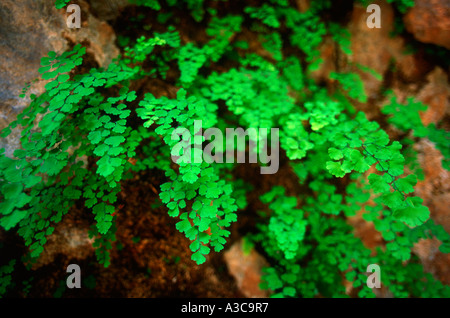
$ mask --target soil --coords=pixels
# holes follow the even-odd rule
[[[190,241],[175,228],[176,219],[169,217],[166,210],[161,206],[156,190],[160,184],[161,176],[153,170],[136,175],[133,179],[124,182],[118,205],[121,209],[117,211],[117,239],[111,253],[111,265],[105,268],[98,263],[92,249],[87,248],[89,255],[80,255],[77,248],[72,252],[62,250],[53,242],[65,242],[59,235],[59,227],[70,233],[70,227],[85,228],[91,223],[91,211],[76,206],[66,215],[54,233],[55,238],[48,244],[39,264],[35,264],[38,268],[30,272],[19,266],[14,274],[16,282],[26,281],[30,276],[35,277],[27,297],[53,297],[59,289],[64,297],[140,297],[220,297],[243,297],[237,289],[233,278],[228,274],[222,253],[211,253],[208,257],[207,262],[198,267],[191,259]],[[61,284],[65,285],[67,276],[66,267],[70,264],[77,264],[81,267],[83,287],[87,288],[74,289],[58,288]],[[15,249],[15,254],[20,255],[21,238],[8,234],[4,242],[5,252],[9,254]],[[9,296],[18,298],[21,294],[22,288],[18,284]],[[59,253],[48,259],[55,252]]]

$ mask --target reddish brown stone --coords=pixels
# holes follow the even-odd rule
[[[233,245],[224,255],[230,274],[235,278],[237,285],[240,291],[245,297],[256,298],[268,297],[268,292],[259,288],[262,273],[261,271],[263,267],[267,266],[265,259],[253,249],[247,254],[243,251],[242,240]]]
[[[432,66],[430,62],[425,58],[421,52],[415,53],[405,53],[397,56],[396,67],[401,75],[401,79],[406,82],[415,82],[422,81],[426,74],[432,70]]]
[[[450,86],[447,75],[445,73],[440,67],[436,67],[427,77],[427,83],[420,91],[417,96],[417,99],[421,101],[428,106],[427,111],[422,114],[421,119],[425,126],[431,123],[439,123],[443,119],[450,108]]]
[[[336,71],[336,53],[335,44],[331,37],[326,37],[321,44],[319,48],[320,53],[320,57],[322,60],[320,67],[316,70],[311,72],[311,77],[317,82],[330,82],[329,76],[331,72]]]
[[[450,49],[450,2],[447,0],[416,0],[415,5],[404,17],[404,21],[406,29],[413,34],[416,39],[422,42],[436,44]]]
[[[450,175],[449,171],[443,169],[441,164],[442,154],[435,147],[432,143],[424,139],[418,143],[416,147],[419,152],[419,161],[424,171],[425,176],[425,180],[418,182],[415,188],[416,194],[424,199],[424,205],[430,208],[431,217],[437,224],[441,224],[447,232],[450,232],[450,219],[448,205],[450,201],[450,182],[449,184]],[[426,271],[432,273],[439,279],[446,284],[450,284],[450,255],[441,253],[438,249],[440,244],[437,240],[423,240],[415,245],[414,250],[420,257]]]
[[[87,44],[87,52],[93,55],[98,64],[103,67],[108,65],[119,53],[119,51],[115,44],[116,35],[112,27],[106,22],[98,19],[90,13],[90,7],[85,1],[78,1],[79,4],[82,10],[82,24],[80,29],[70,29],[66,27],[62,29],[62,36],[74,43],[80,43]],[[64,8],[60,11],[65,15]]]
[[[384,2],[377,1],[376,3],[381,7],[381,28],[374,28],[372,29],[367,26],[367,18],[370,14],[366,12],[366,6],[355,5],[349,26],[351,34],[352,48],[353,53],[349,58],[351,62],[371,68],[379,74],[384,75],[388,69],[390,61],[394,56],[398,56],[403,45],[403,41],[398,39],[393,40],[390,36],[393,27],[394,17],[394,12],[392,6]],[[367,72],[358,71],[365,85],[366,93],[369,98],[378,96],[379,90],[383,83]]]

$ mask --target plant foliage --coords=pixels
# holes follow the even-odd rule
[[[261,212],[257,228],[247,237],[263,249],[271,264],[265,271],[262,287],[272,290],[275,297],[347,297],[343,279],[351,283],[360,297],[375,297],[373,291],[365,286],[366,269],[369,264],[379,264],[384,272],[382,282],[395,297],[450,297],[450,289],[424,271],[412,248],[419,240],[434,237],[442,242],[440,251],[450,253],[450,235],[430,218],[430,212],[413,188],[423,177],[411,146],[419,138],[429,138],[444,155],[443,166],[448,169],[448,132],[431,125],[424,126],[418,113],[427,107],[409,98],[406,105],[398,103],[395,97],[383,108],[387,121],[412,139],[394,140],[374,121],[351,105],[355,102],[364,103],[368,100],[361,77],[351,68],[329,73],[329,79],[338,88],[332,92],[315,82],[310,75],[321,63],[319,47],[326,37],[331,38],[345,55],[352,55],[350,32],[336,22],[327,23],[321,15],[331,8],[331,1],[314,1],[306,12],[300,12],[286,1],[270,1],[261,5],[240,3],[241,11],[224,14],[228,1],[132,0],[133,4],[149,10],[161,24],[165,32],[138,32],[136,38],[126,38],[124,50],[109,66],[81,71],[87,49],[79,44],[61,55],[51,52],[41,60],[40,79],[46,81],[45,92],[39,96],[30,95],[31,103],[1,134],[6,138],[15,129],[21,129],[21,147],[8,157],[3,148],[0,152],[0,224],[4,229],[17,231],[29,248],[31,259],[38,259],[55,227],[77,202],[92,214],[91,237],[95,238],[96,255],[101,264],[107,267],[111,263],[110,252],[115,241],[117,200],[123,182],[141,170],[159,169],[165,173],[165,179],[160,188],[159,197],[171,217],[176,219],[176,228],[190,240],[193,261],[202,265],[212,251],[223,251],[230,233],[230,227],[247,205],[246,195],[251,189],[234,173],[236,165],[202,161],[204,138],[196,127],[196,120],[202,120],[203,129],[214,127],[279,128],[281,149],[303,192],[290,194],[277,176],[272,176],[278,184],[259,198],[268,208]],[[383,246],[370,250],[356,234],[346,219],[361,212],[365,221],[373,224],[383,239]],[[157,92],[135,92],[132,84],[145,79],[167,80],[175,72],[176,95],[162,96]],[[190,11],[193,25],[206,27],[201,40],[188,41],[180,35],[183,27],[169,12]],[[10,283],[15,259],[0,268],[0,295]],[[409,1],[394,1],[401,12],[412,5]],[[247,41],[251,33],[261,49],[254,50],[255,44]],[[56,7],[62,8],[69,2],[57,0]],[[371,72],[370,68],[360,65],[360,69]],[[129,160],[138,158],[135,165]]]

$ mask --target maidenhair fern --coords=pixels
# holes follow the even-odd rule
[[[423,179],[412,145],[420,138],[428,138],[444,154],[443,166],[448,169],[448,133],[433,124],[423,125],[419,114],[426,106],[409,98],[404,106],[394,98],[382,110],[390,124],[408,137],[394,141],[381,126],[353,107],[354,102],[364,103],[368,100],[363,83],[353,64],[328,75],[334,92],[311,79],[310,72],[320,66],[320,46],[327,35],[345,55],[352,55],[349,31],[336,22],[324,21],[322,14],[331,9],[331,1],[314,1],[304,13],[284,0],[272,0],[263,4],[223,1],[131,0],[133,4],[154,15],[159,24],[155,31],[147,26],[132,37],[121,37],[122,53],[108,67],[83,70],[86,48],[79,45],[60,55],[50,51],[41,61],[40,78],[46,81],[45,92],[39,96],[30,95],[31,103],[2,133],[2,138],[21,128],[21,147],[11,155],[0,149],[0,225],[7,231],[17,231],[29,248],[32,260],[39,257],[55,227],[77,202],[91,213],[90,237],[94,239],[97,259],[106,267],[112,262],[110,252],[115,241],[117,201],[123,182],[139,171],[157,169],[164,171],[158,196],[170,216],[176,220],[176,228],[188,238],[193,261],[198,264],[206,262],[211,251],[219,252],[225,248],[232,224],[247,205],[247,193],[254,190],[235,173],[236,164],[205,160],[203,129],[232,127],[253,128],[278,128],[280,145],[286,171],[291,171],[302,190],[295,193],[282,186],[283,182],[277,175],[271,176],[274,186],[259,197],[265,210],[248,239],[262,248],[271,265],[264,270],[262,287],[272,290],[277,297],[345,297],[344,276],[361,297],[375,297],[373,290],[364,287],[367,264],[379,264],[385,272],[382,282],[395,297],[423,296],[434,297],[449,296],[449,289],[424,271],[411,248],[421,239],[434,237],[441,241],[440,251],[450,253],[450,235],[430,218],[430,212],[413,190],[419,179]],[[366,247],[345,219],[360,213],[382,235],[384,247],[371,250]],[[11,286],[11,277],[16,260],[0,266],[0,296]],[[136,88],[148,79],[169,82],[173,89],[168,94]],[[204,30],[197,41],[185,34],[184,23],[177,18],[178,12],[190,12],[189,23]],[[409,1],[393,1],[401,11],[412,5]],[[358,69],[370,73],[380,80],[380,75],[363,65],[355,65]],[[55,7],[62,8],[70,1],[58,0]],[[22,98],[29,91],[26,85]],[[226,12],[231,2],[233,10]]]

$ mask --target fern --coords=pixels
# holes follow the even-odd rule
[[[390,115],[387,121],[403,132],[408,132],[412,131],[413,136],[419,138],[424,138],[426,137],[436,145],[436,148],[440,150],[443,156],[442,165],[446,170],[449,170],[450,154],[447,146],[450,139],[450,134],[444,130],[438,129],[435,124],[424,125],[420,117],[420,113],[426,111],[428,107],[420,102],[416,101],[412,98],[407,98],[407,104],[399,104],[395,96],[392,96],[390,104],[383,106],[382,113]]]
[[[377,122],[371,121],[352,106],[352,102],[366,103],[368,99],[358,69],[382,81],[382,76],[366,66],[349,63],[350,68],[330,73],[337,89],[331,92],[312,79],[310,73],[321,64],[319,47],[327,35],[346,56],[352,54],[350,32],[336,22],[325,22],[322,16],[332,10],[331,1],[314,1],[306,12],[300,12],[286,0],[272,0],[259,6],[233,3],[232,14],[221,14],[230,3],[187,0],[180,1],[132,0],[133,4],[151,9],[159,24],[157,33],[145,28],[133,37],[122,37],[123,52],[107,67],[82,71],[86,49],[79,45],[60,55],[50,51],[41,61],[40,78],[46,81],[45,92],[39,96],[30,95],[31,103],[1,134],[5,138],[18,128],[22,128],[21,147],[10,157],[0,149],[0,225],[6,230],[17,230],[30,252],[26,259],[38,258],[55,227],[77,202],[91,212],[92,225],[89,231],[98,261],[106,267],[112,263],[110,252],[116,240],[116,203],[123,182],[140,171],[159,169],[165,173],[158,195],[169,216],[176,219],[176,228],[190,241],[191,259],[199,265],[205,263],[212,250],[219,252],[225,248],[232,224],[247,205],[247,193],[255,190],[237,176],[234,163],[226,164],[203,160],[205,138],[196,121],[202,120],[202,129],[235,127],[250,128],[278,128],[283,161],[296,177],[302,190],[290,195],[276,176],[274,186],[260,197],[263,208],[255,231],[248,235],[248,243],[262,248],[271,265],[264,270],[262,287],[272,290],[275,297],[346,297],[345,279],[361,297],[375,297],[373,291],[364,287],[367,264],[379,264],[383,269],[383,283],[395,297],[449,297],[449,289],[424,271],[411,249],[420,240],[434,237],[442,242],[440,251],[450,253],[450,235],[430,218],[430,211],[414,193],[417,180],[424,178],[412,146],[420,138],[429,138],[444,155],[443,166],[448,169],[448,133],[434,125],[423,126],[420,115],[427,107],[409,98],[404,106],[394,98],[382,110],[388,122],[402,132],[402,140],[392,140]],[[384,248],[368,249],[345,220],[361,211],[365,221],[371,222],[384,240]],[[178,87],[176,98],[156,97],[145,90],[132,91],[148,79],[167,82]],[[206,30],[200,42],[189,41],[177,16],[177,11],[190,13],[189,23]],[[0,296],[12,282],[13,261],[0,268]],[[402,11],[411,6],[411,1],[391,1]],[[56,8],[63,8],[69,1],[55,1]],[[29,89],[28,83],[20,96],[25,97]],[[132,21],[142,21],[143,15]]]
[[[357,73],[342,73],[330,72],[330,78],[334,80],[338,81],[342,88],[349,96],[351,98],[363,103],[367,102],[367,96],[364,89],[364,85],[360,77]]]
[[[268,227],[269,232],[268,236],[273,236],[273,239],[284,254],[286,259],[290,259],[294,258],[299,247],[299,244],[303,239],[306,228],[306,222],[303,218],[303,211],[295,208],[297,204],[295,197],[286,197],[284,188],[280,187],[274,187],[272,190],[261,197],[261,201],[264,203],[271,203],[269,208],[276,212],[271,216]],[[274,200],[275,196],[277,199]]]
[[[69,0],[56,0],[55,5],[55,6],[57,9],[61,9],[65,7],[68,3],[69,2],[71,1]]]
[[[177,100],[172,101],[165,98],[157,99],[149,93],[140,104],[143,108],[138,109],[138,115],[146,121],[145,126],[149,127],[154,123],[158,126],[154,131],[160,135],[164,141],[172,150],[172,155],[178,157],[179,171],[169,170],[165,174],[172,180],[160,186],[162,191],[160,195],[162,202],[168,205],[170,217],[179,217],[180,221],[176,225],[177,229],[185,234],[192,242],[190,246],[193,253],[192,260],[200,264],[206,261],[205,257],[210,251],[208,244],[217,252],[222,250],[226,241],[225,238],[231,233],[224,229],[237,219],[235,212],[237,208],[231,195],[232,188],[220,179],[215,169],[205,162],[196,163],[196,157],[202,156],[202,150],[194,148],[192,156],[186,159],[186,154],[182,153],[175,147],[179,140],[172,138],[173,134],[177,133],[176,128],[171,128],[174,120],[177,126],[195,127],[194,122],[195,118],[202,119],[205,128],[214,123],[215,117],[208,120],[207,109],[202,101],[197,101],[195,97],[186,98],[186,92],[182,88],[177,95]],[[202,142],[202,138],[193,137],[186,141],[187,145],[184,149]],[[191,131],[192,137],[197,131]],[[191,208],[187,209],[188,203]]]
[[[246,7],[244,11],[250,15],[250,17],[256,19],[261,20],[261,22],[270,27],[276,28],[280,27],[280,23],[276,15],[276,10],[271,6],[267,4],[264,4],[260,7]]]
[[[8,264],[1,267],[0,268],[0,297],[1,299],[3,295],[5,295],[7,288],[11,285],[12,281],[11,275],[14,270],[14,267],[16,263],[16,260],[12,259]]]

